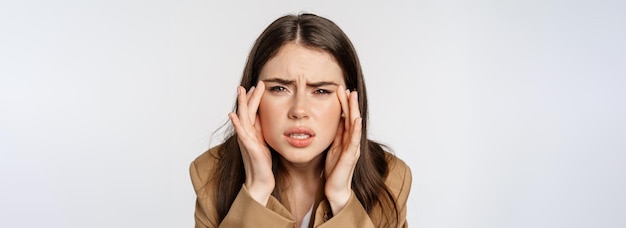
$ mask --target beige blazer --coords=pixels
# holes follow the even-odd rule
[[[190,168],[191,179],[197,196],[195,212],[195,228],[202,228],[212,227],[244,228],[253,227],[257,228],[266,227],[270,228],[285,227],[293,228],[295,224],[294,216],[290,212],[287,201],[284,205],[271,195],[267,205],[262,205],[253,199],[244,185],[240,190],[228,213],[222,222],[218,222],[214,199],[214,185],[212,176],[215,172],[218,150],[214,147],[201,155],[192,162]],[[390,227],[383,220],[380,208],[374,208],[369,215],[353,193],[346,206],[338,213],[331,217],[332,213],[330,206],[323,194],[323,187],[319,188],[311,217],[309,227],[338,227],[342,228],[353,227],[363,228],[384,227]],[[410,169],[404,162],[392,155],[387,154],[392,157],[389,175],[386,180],[386,184],[394,196],[400,213],[400,219],[398,227],[408,227],[406,220],[406,204],[410,189],[412,178]]]

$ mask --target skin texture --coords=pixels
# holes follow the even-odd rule
[[[281,155],[281,160],[296,187],[288,189],[293,193],[295,200],[310,198],[310,191],[305,191],[317,185],[301,187],[306,183],[316,179],[323,168],[326,179],[324,191],[334,214],[338,213],[346,204],[352,193],[351,184],[355,166],[360,154],[361,117],[358,107],[358,96],[356,92],[350,92],[344,89],[343,72],[331,55],[321,50],[313,49],[294,43],[288,43],[283,46],[274,57],[265,64],[261,71],[258,84],[246,92],[243,87],[238,87],[238,112],[228,114],[237,132],[246,173],[246,185],[252,197],[265,206],[276,183],[272,172],[271,155],[268,145]],[[288,131],[295,128],[304,129],[314,137],[302,146],[294,146],[290,142]],[[298,222],[303,211],[292,208]],[[322,161],[324,150],[330,146],[326,161]]]

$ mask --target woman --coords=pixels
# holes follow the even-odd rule
[[[238,91],[236,113],[230,113],[229,117],[234,128],[223,143],[202,154],[191,164],[190,171],[197,198],[195,213],[196,227],[406,227],[406,203],[411,184],[411,173],[405,163],[383,150],[382,145],[367,139],[367,96],[361,68],[355,50],[346,35],[330,20],[311,14],[282,16],[267,27],[256,41],[248,58]]]

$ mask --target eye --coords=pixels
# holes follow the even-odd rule
[[[330,94],[331,92],[331,91],[323,89],[318,89],[314,91],[315,94],[326,95],[326,94]]]
[[[274,87],[270,87],[269,90],[272,92],[277,92],[277,93],[281,92],[285,92],[288,90],[285,87],[281,86],[272,86]]]

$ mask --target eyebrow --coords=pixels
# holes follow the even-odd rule
[[[268,78],[270,79],[265,79],[261,81],[268,82],[272,82],[281,84],[286,85],[291,85],[295,84],[295,80],[289,80],[278,78]],[[334,82],[330,81],[321,81],[319,82],[307,83],[307,86],[312,87],[319,87],[323,86],[332,85],[338,86],[338,84]]]

